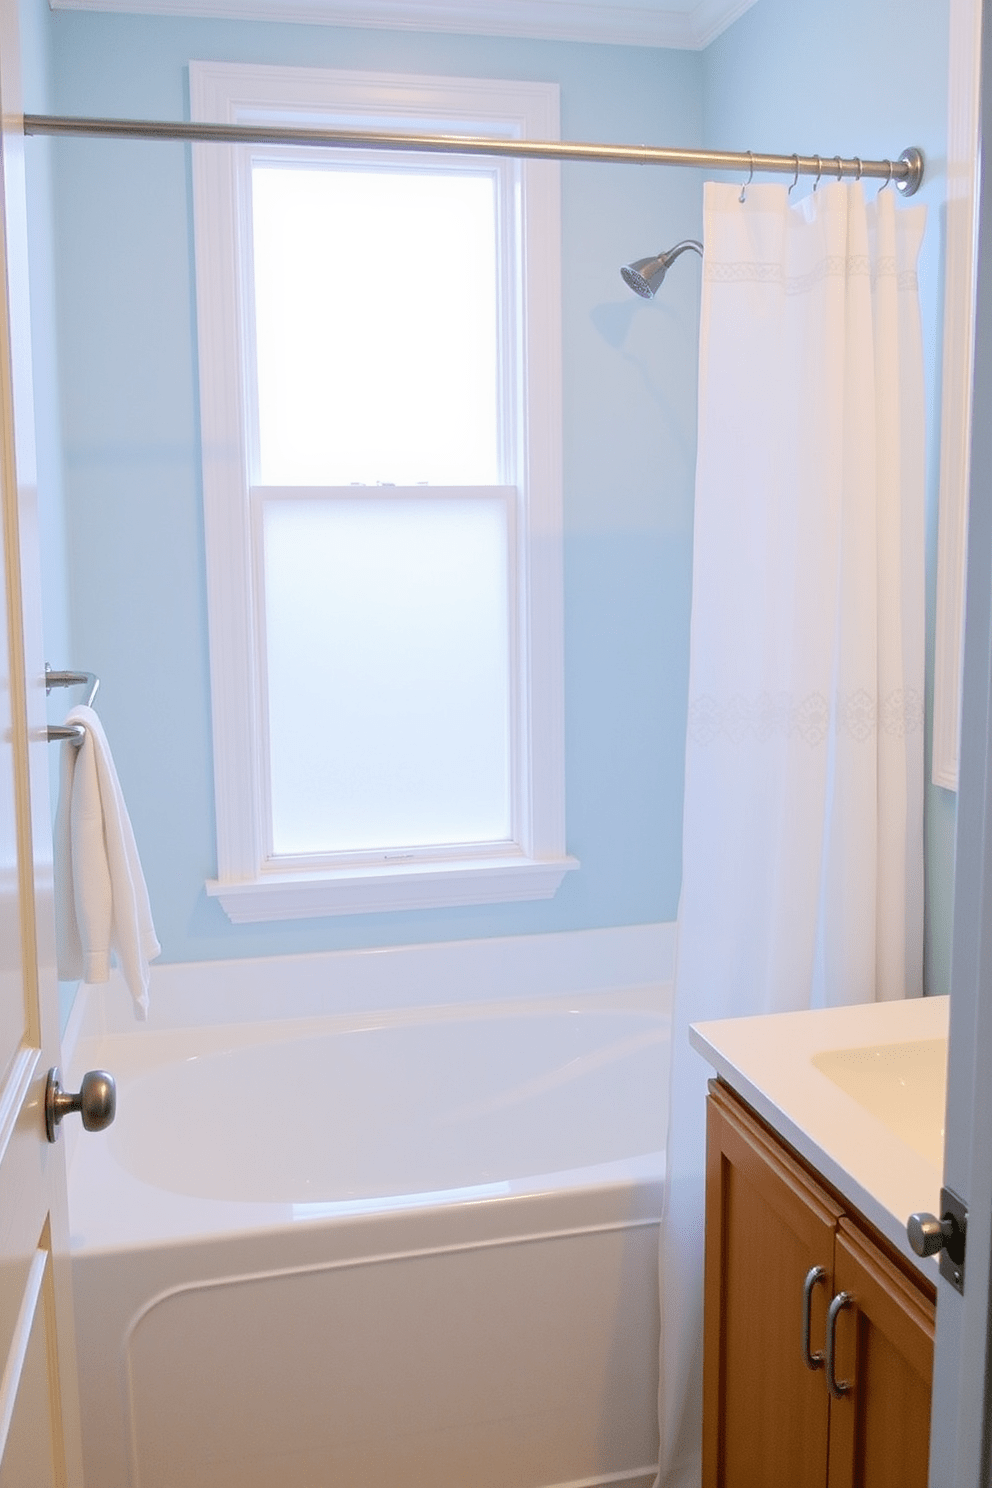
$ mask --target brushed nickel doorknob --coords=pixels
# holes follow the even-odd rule
[[[61,1070],[56,1066],[49,1070],[46,1087],[45,1102],[46,1131],[49,1142],[54,1143],[60,1134],[58,1126],[65,1115],[76,1112],[80,1113],[83,1126],[87,1131],[103,1130],[113,1122],[116,1111],[116,1085],[113,1077],[105,1071],[97,1070],[87,1072],[82,1079],[79,1092],[74,1094],[63,1091],[61,1084]]]
[[[940,1220],[931,1213],[921,1212],[912,1214],[907,1222],[907,1237],[912,1250],[922,1258],[934,1255],[951,1244],[955,1236],[956,1227],[952,1218],[948,1216]]]
[[[907,1222],[907,1236],[911,1249],[922,1258],[939,1254],[940,1275],[964,1295],[966,1241],[968,1221],[967,1205],[954,1190],[945,1185],[940,1192],[939,1216],[925,1212],[913,1213]]]

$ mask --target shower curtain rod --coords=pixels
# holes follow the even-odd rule
[[[513,140],[473,136],[370,132],[312,127],[240,125],[180,121],[174,122],[24,114],[23,123],[25,135],[78,136],[123,139],[236,144],[278,144],[478,155],[530,159],[689,166],[725,170],[748,170],[748,180],[756,173],[792,173],[796,181],[801,176],[880,179],[893,182],[905,196],[914,195],[923,180],[924,161],[920,150],[912,146],[893,161],[792,154],[788,155],[558,141]]]

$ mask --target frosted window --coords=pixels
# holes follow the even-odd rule
[[[414,484],[496,484],[498,480],[497,386],[496,182],[493,173],[256,165],[252,172],[254,278],[260,484],[272,485]]]
[[[270,500],[264,507],[264,556],[273,850],[276,855],[369,851],[500,841],[510,838],[509,623],[506,508],[502,497],[387,497],[371,493],[365,496]]]

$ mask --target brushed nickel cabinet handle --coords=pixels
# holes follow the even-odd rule
[[[816,1285],[827,1278],[826,1267],[814,1266],[808,1272],[803,1283],[802,1328],[801,1348],[803,1360],[807,1368],[813,1372],[824,1366],[824,1355],[821,1351],[811,1352],[811,1317],[812,1295]]]
[[[853,1386],[851,1382],[838,1381],[836,1377],[835,1362],[837,1321],[841,1311],[854,1305],[855,1298],[849,1293],[842,1291],[833,1298],[828,1308],[825,1345],[826,1356],[825,1361],[826,1382],[831,1395],[836,1399],[840,1399],[850,1392]]]

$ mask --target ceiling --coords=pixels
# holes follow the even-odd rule
[[[617,3],[613,0],[50,0],[53,9],[73,9],[275,20],[390,29],[456,32],[485,35],[701,50],[752,5],[755,0],[639,0],[635,3]]]

